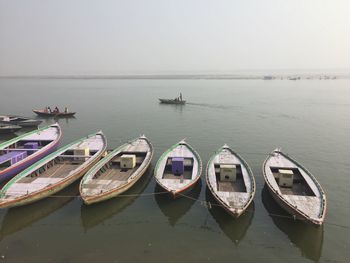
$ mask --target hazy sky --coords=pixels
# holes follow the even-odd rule
[[[123,1],[83,0],[40,0],[0,0],[0,75],[23,74],[100,74],[143,73],[228,71],[258,69],[310,69],[350,68],[350,0],[344,0],[197,0],[127,0]]]

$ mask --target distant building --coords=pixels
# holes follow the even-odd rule
[[[265,80],[270,80],[274,79],[274,77],[269,75],[265,76],[262,78]]]

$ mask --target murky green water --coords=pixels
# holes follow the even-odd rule
[[[107,137],[110,149],[145,132],[155,147],[153,167],[161,153],[183,137],[201,154],[204,165],[215,150],[226,142],[242,155],[251,166],[256,178],[257,190],[254,202],[240,219],[234,220],[218,207],[208,209],[204,201],[212,201],[205,184],[204,178],[191,194],[191,199],[171,200],[161,195],[154,195],[158,190],[152,175],[152,169],[127,193],[131,196],[118,198],[93,206],[84,206],[79,198],[76,183],[57,196],[26,207],[0,211],[0,255],[8,262],[238,262],[349,262],[350,248],[350,191],[350,80],[321,81],[317,80],[292,81],[226,80],[25,80],[0,79],[0,112],[32,116],[31,109],[48,105],[64,107],[77,111],[76,119],[59,119],[64,131],[64,144],[102,128]],[[286,215],[273,201],[264,187],[261,167],[267,153],[278,146],[304,164],[318,179],[327,193],[328,201],[328,211],[325,226],[318,228],[271,214]],[[189,103],[183,107],[157,104],[157,97],[174,97],[181,91]]]

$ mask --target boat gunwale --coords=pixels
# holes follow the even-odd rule
[[[6,150],[5,147],[7,147],[21,140],[26,137],[34,134],[38,132],[44,131],[51,128],[56,128],[58,132],[58,136],[48,144],[46,145],[42,148],[29,156],[14,164],[1,171],[0,172],[0,176],[20,166],[36,157],[40,156],[43,153],[59,144],[60,141],[63,136],[63,132],[60,126],[56,123],[51,125],[50,125],[27,133],[14,138],[1,144],[0,145],[0,150]],[[31,166],[29,166],[24,170],[19,173],[23,172]],[[32,164],[33,165],[39,162],[40,162],[40,160]],[[9,179],[11,180],[17,176],[17,175]],[[4,186],[1,190],[1,192],[4,188]]]
[[[29,198],[30,199],[39,195],[42,193],[50,192],[52,189],[60,186],[76,176],[78,174],[87,168],[82,166],[87,163],[90,162],[90,163],[87,167],[96,160],[101,157],[107,146],[107,141],[105,135],[100,131],[95,133],[79,139],[59,149],[30,166],[14,177],[1,189],[0,193],[0,208],[5,206],[6,207],[11,204],[20,202]],[[38,190],[11,200],[3,202],[1,202],[2,197],[5,195],[5,191],[15,183],[19,180],[26,176],[31,172],[35,171],[40,168],[51,160],[57,157],[62,153],[75,144],[90,138],[99,134],[100,134],[102,138],[103,142],[103,147],[99,151],[95,153],[95,156],[86,161],[74,170],[77,170],[72,175],[68,176],[56,183]]]
[[[182,140],[177,143],[173,145],[164,152],[158,160],[155,167],[154,172],[154,176],[156,180],[156,181],[161,187],[169,192],[172,192],[175,196],[175,194],[180,193],[191,187],[200,179],[202,172],[202,162],[200,157],[197,151],[189,144],[183,140]],[[193,153],[196,158],[198,162],[198,166],[196,178],[192,179],[190,183],[184,187],[178,190],[176,190],[170,189],[163,184],[156,176],[159,166],[167,155],[177,147],[181,144],[187,146],[188,149]]]
[[[154,150],[153,146],[150,141],[147,137],[139,137],[129,142],[125,143],[112,151],[107,156],[103,158],[98,162],[85,174],[80,183],[79,187],[79,191],[81,196],[85,203],[91,204],[90,203],[102,201],[106,199],[113,198],[111,197],[108,196],[128,186],[132,187],[131,186],[138,181],[138,180],[145,172],[148,168],[152,161]],[[118,154],[126,147],[133,142],[134,142],[140,139],[144,139],[148,143],[150,150],[150,154],[149,159],[144,168],[141,169],[138,173],[133,179],[129,181],[129,179],[136,171],[129,176],[127,183],[123,184],[118,187],[107,190],[99,194],[91,196],[92,195],[86,195],[82,194],[82,187],[88,176],[96,174],[102,167],[114,157]],[[123,191],[124,193],[128,188]],[[95,200],[99,198],[101,200]]]
[[[44,112],[44,110],[42,109],[33,109],[32,111],[38,115],[41,116],[45,116],[49,117],[49,116],[53,117],[57,117],[72,116],[76,114],[76,112],[61,112],[53,113],[55,112],[48,113],[50,112]]]
[[[160,103],[171,104],[186,104],[186,100],[176,101],[173,99],[166,99],[158,98],[160,102]]]
[[[212,155],[207,164],[206,171],[206,182],[208,187],[210,191],[218,202],[223,205],[224,208],[231,214],[236,217],[238,217],[245,212],[253,200],[256,193],[256,184],[254,175],[250,167],[246,161],[236,152],[231,149],[230,147],[225,147],[223,146],[220,148]],[[248,200],[244,206],[240,208],[232,208],[235,210],[235,211],[231,211],[232,207],[231,207],[224,202],[216,193],[217,191],[214,190],[210,182],[209,181],[209,170],[210,166],[213,162],[213,159],[222,152],[223,149],[228,149],[234,156],[238,158],[245,167],[247,170],[252,183],[252,190],[250,191],[250,195]],[[240,212],[235,212],[238,209],[242,209],[242,211]]]
[[[263,164],[263,175],[265,182],[268,186],[271,192],[273,192],[278,199],[284,204],[288,206],[291,210],[297,212],[300,216],[304,218],[308,221],[313,223],[317,225],[321,225],[324,221],[327,210],[327,205],[326,196],[325,192],[319,183],[313,175],[305,167],[295,160],[286,154],[285,154],[279,150],[274,150],[270,153],[269,153]],[[280,154],[288,160],[300,167],[312,180],[315,184],[319,191],[321,195],[319,198],[321,201],[321,210],[319,214],[318,215],[318,219],[315,219],[311,217],[307,214],[291,204],[284,198],[282,194],[281,194],[270,184],[266,174],[265,169],[267,165],[267,161],[272,157],[274,153],[278,153]]]
[[[27,133],[21,135],[4,142],[0,144],[0,150],[2,150],[6,147],[14,143],[19,141],[25,137],[32,135],[38,132],[40,132],[55,126],[58,126],[60,130],[60,127],[58,123],[57,123],[46,126],[42,127],[43,128],[36,129]]]

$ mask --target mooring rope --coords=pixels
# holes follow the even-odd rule
[[[135,197],[150,196],[166,194],[169,192],[165,191],[163,192],[154,192],[134,194],[120,194],[112,198],[125,197]],[[44,198],[81,198],[81,195],[51,195],[46,197]],[[10,193],[15,193],[22,194],[27,192],[23,192],[17,191],[18,192],[13,191]]]
[[[181,193],[177,194],[184,198],[197,202],[202,206],[208,209],[212,209],[212,207],[219,207],[224,208],[224,206],[217,203],[204,200],[195,198]],[[160,195],[168,194],[170,192],[164,191],[163,192],[159,192],[135,194],[121,194],[115,197],[142,197]],[[296,221],[298,220],[299,221],[303,222],[303,220],[291,215],[285,215],[273,213],[268,213],[269,216],[274,217],[289,219]],[[53,195],[47,197],[54,198],[81,198],[81,196],[79,195]],[[342,228],[350,230],[350,226],[338,224],[333,222],[325,221],[324,224],[325,224]],[[243,212],[246,213],[254,213],[254,210],[248,208]]]
[[[214,203],[203,200],[198,199],[182,194],[178,194],[185,198],[198,202],[203,206],[209,209],[210,209],[214,206],[223,208],[224,206]],[[288,219],[293,219],[291,220],[298,221],[296,220],[303,222],[304,220],[294,217],[296,216],[289,215],[285,215],[272,213],[268,213],[268,215],[272,217],[276,217]],[[324,224],[326,224],[339,227],[350,230],[350,226],[344,225],[339,224],[327,221],[325,221]],[[254,211],[247,209],[243,212],[246,213],[254,213]]]

